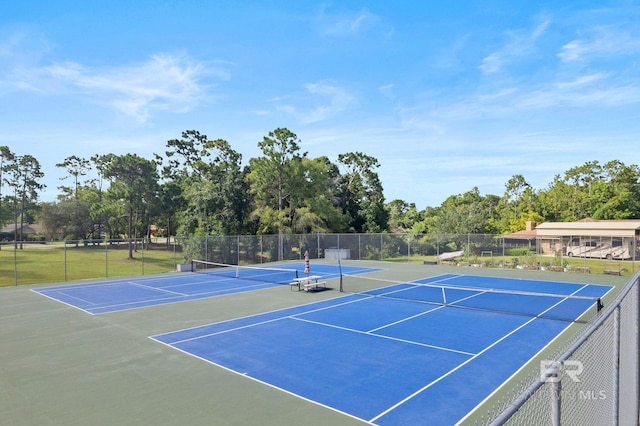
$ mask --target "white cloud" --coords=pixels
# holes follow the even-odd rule
[[[585,86],[602,80],[606,77],[605,73],[595,73],[593,74],[585,75],[576,77],[574,80],[566,82],[561,82],[557,84],[559,89],[571,89]]]
[[[393,89],[395,88],[395,84],[391,83],[389,84],[378,87],[379,92],[385,96],[385,97],[392,98],[394,97],[394,93]]]
[[[562,87],[544,86],[523,94],[514,100],[513,107],[522,110],[527,110],[565,107],[580,108],[590,107],[603,108],[613,108],[640,103],[640,85],[630,82],[607,86],[594,85],[586,87],[589,82],[585,81],[581,84],[576,84]]]
[[[504,51],[492,53],[484,58],[483,57],[482,63],[479,67],[484,74],[492,74],[497,72],[501,69],[504,64],[506,52]]]
[[[482,63],[479,67],[484,74],[493,74],[501,71],[504,66],[517,58],[529,56],[534,50],[536,40],[542,36],[547,30],[551,23],[550,19],[544,18],[529,32],[521,30],[508,31],[506,34],[507,41],[504,46],[496,51],[491,53],[483,58]]]
[[[322,9],[319,17],[322,33],[329,36],[336,36],[340,37],[353,35],[365,29],[374,24],[377,19],[375,15],[364,9],[354,13],[347,13],[338,16],[327,13],[326,7]]]
[[[508,119],[519,116],[522,112],[549,111],[557,111],[565,108],[599,110],[623,107],[640,104],[640,79],[631,79],[612,73],[597,72],[583,75],[577,75],[567,80],[555,80],[547,82],[533,82],[529,81],[517,86],[496,87],[489,91],[481,90],[455,98],[436,94],[423,103],[417,103],[414,107],[401,109],[401,114],[403,126],[428,128],[432,123],[437,123],[444,128],[450,127],[453,122],[482,119]]]
[[[327,119],[345,110],[356,103],[356,98],[345,88],[337,85],[329,81],[322,81],[315,83],[309,83],[304,85],[305,92],[295,96],[289,95],[283,97],[279,97],[277,101],[287,100],[288,104],[279,103],[276,107],[279,110],[295,116],[300,123],[305,124],[319,122]]]
[[[395,28],[387,24],[383,16],[375,14],[364,8],[356,11],[350,10],[343,10],[335,11],[325,4],[321,7],[316,15],[315,20],[316,27],[319,34],[324,37],[344,39],[354,39],[358,37],[366,37],[370,43],[371,37],[378,38],[378,40],[386,40],[394,36],[395,32]]]
[[[157,54],[142,62],[103,68],[86,66],[74,61],[46,63],[46,54],[49,49],[49,43],[20,33],[16,33],[0,43],[0,56],[3,60],[0,66],[0,93],[5,92],[26,91],[45,96],[50,95],[79,96],[90,102],[108,107],[142,122],[148,120],[155,111],[163,110],[182,112],[192,109],[201,99],[207,88],[203,82],[206,77],[213,77],[224,81],[230,79],[230,75],[225,69],[230,65],[218,63],[207,64],[195,61],[185,54]],[[34,45],[39,47],[31,50]]]
[[[125,114],[146,122],[153,110],[168,110],[180,112],[188,111],[198,102],[204,91],[201,81],[204,76],[213,72],[204,68],[204,64],[191,62],[188,57],[181,55],[158,54],[151,57],[148,61],[138,64],[107,69],[91,69],[76,63],[67,63],[57,64],[44,68],[43,72],[55,79],[78,89],[85,95],[97,102],[106,104]],[[223,72],[216,72],[220,79],[229,79],[228,75]]]
[[[549,27],[551,23],[551,20],[549,19],[544,18],[533,30],[530,37],[533,41],[534,40],[538,38],[546,32],[546,31]]]
[[[25,91],[42,92],[47,90],[44,86],[43,82],[38,81],[37,72],[41,58],[51,50],[51,44],[45,37],[36,35],[29,31],[24,29],[20,29],[12,31],[0,39],[0,94],[18,91]]]
[[[561,50],[557,55],[562,62],[572,62],[589,60],[598,57],[620,55],[632,55],[640,51],[640,39],[634,38],[631,34],[607,27],[597,27],[590,31],[590,34],[582,38],[573,40],[562,46]]]

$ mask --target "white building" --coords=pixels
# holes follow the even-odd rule
[[[640,237],[640,220],[600,220],[587,219],[575,222],[545,222],[535,227],[535,236],[540,251],[544,254],[555,254],[560,250],[563,256],[578,257],[587,257],[607,259],[639,259],[638,246],[638,241]]]

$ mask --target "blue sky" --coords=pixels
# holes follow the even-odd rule
[[[34,154],[46,173],[41,201],[54,201],[65,172],[54,165],[73,155],[88,158],[93,154],[132,153],[151,159],[154,153],[164,153],[165,143],[188,129],[199,130],[211,139],[224,138],[247,160],[260,154],[257,144],[270,131],[283,126],[298,134],[302,149],[312,157],[326,155],[334,162],[340,153],[360,151],[377,158],[386,200],[402,199],[421,208],[440,205],[447,197],[478,187],[481,194],[503,194],[506,181],[519,173],[536,189],[545,189],[556,175],[588,161],[620,160],[628,165],[640,163],[640,2],[636,1],[358,1],[118,1],[53,1],[23,0],[0,4],[0,145],[7,145],[17,154]]]

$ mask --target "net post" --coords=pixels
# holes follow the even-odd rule
[[[338,252],[338,259],[339,277],[339,290],[340,292],[344,292],[343,289],[343,275],[341,267],[340,255]]]

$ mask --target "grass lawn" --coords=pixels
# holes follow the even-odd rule
[[[182,255],[165,250],[163,245],[151,249],[134,251],[132,260],[128,258],[128,249],[126,244],[114,246],[101,246],[78,247],[61,244],[34,244],[24,245],[23,249],[14,250],[12,246],[4,245],[0,251],[0,286],[8,286],[19,285],[70,281],[84,279],[109,278],[119,276],[131,276],[162,273],[175,270],[175,264],[181,262]]]
[[[562,265],[554,265],[556,258],[549,256],[513,256],[471,257],[468,262],[466,256],[462,256],[454,260],[443,262],[452,266],[479,266],[485,268],[524,269],[535,270],[542,269],[554,272],[588,273],[599,274],[607,273],[607,274],[631,277],[639,267],[632,261],[609,260],[585,258],[567,257],[562,257]],[[386,259],[386,261],[399,262],[406,262],[419,264],[425,261],[435,261],[434,256],[413,256],[408,260],[406,256]]]
[[[177,263],[182,263],[182,254],[167,249],[165,244],[148,244],[143,251],[139,244],[133,254],[133,259],[128,259],[128,247],[126,243],[119,244],[79,246],[61,243],[49,243],[45,244],[25,244],[22,249],[14,250],[12,245],[2,245],[0,252],[0,287],[44,283],[53,283],[87,279],[94,279],[155,274],[174,271]],[[540,269],[540,264],[546,270],[561,273],[573,273],[610,274],[631,277],[636,269],[635,261],[611,261],[596,259],[572,258],[567,257],[561,258],[562,265],[553,266],[559,259],[547,256],[531,256],[523,256],[461,257],[450,263],[453,265],[488,268],[511,269]],[[384,260],[394,262],[421,263],[434,260],[434,256],[404,256]]]

